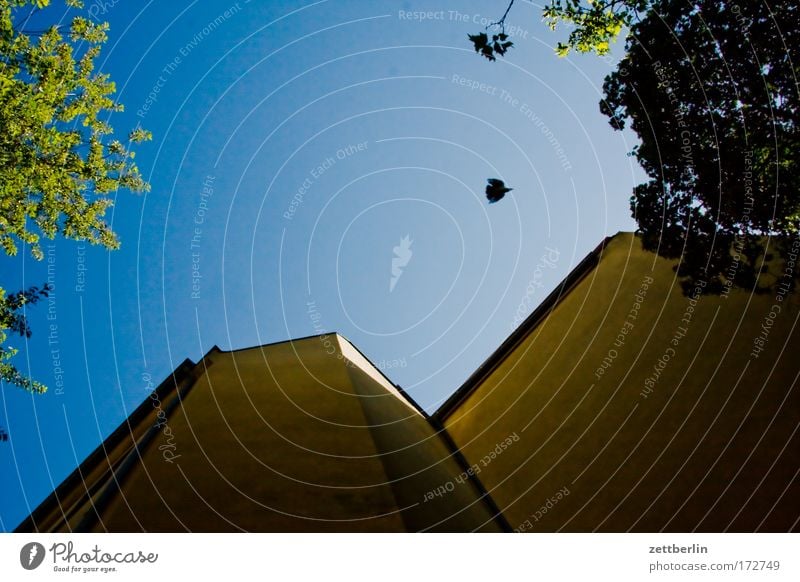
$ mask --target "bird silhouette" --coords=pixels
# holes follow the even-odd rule
[[[487,198],[490,204],[501,200],[507,192],[510,192],[514,188],[507,188],[503,180],[494,178],[490,178],[485,190]]]

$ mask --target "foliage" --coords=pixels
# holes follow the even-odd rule
[[[29,338],[31,334],[23,309],[26,304],[34,304],[48,296],[50,290],[46,285],[42,288],[34,287],[6,296],[4,290],[0,287],[0,380],[13,384],[35,393],[43,393],[47,388],[42,384],[22,375],[9,361],[18,351],[14,348],[4,345],[7,335],[7,331]]]
[[[119,246],[116,237],[103,218],[112,201],[111,196],[119,187],[141,192],[148,188],[133,161],[134,153],[118,140],[103,141],[113,130],[106,120],[109,113],[123,109],[110,98],[116,88],[108,75],[96,72],[94,61],[106,39],[107,23],[96,24],[80,16],[73,18],[66,40],[57,25],[39,33],[16,29],[13,18],[22,6],[33,5],[35,10],[47,5],[49,0],[0,0],[0,244],[9,255],[16,255],[19,241],[29,244],[34,257],[41,258],[40,237],[54,238],[57,234],[113,248]],[[129,136],[129,141],[138,142],[149,138],[149,133],[137,127]],[[79,6],[78,0],[69,0],[68,5]]]
[[[566,43],[558,42],[555,52],[560,56],[565,56],[573,49],[582,53],[592,52],[602,56],[610,51],[610,42],[616,39],[624,27],[630,27],[636,18],[650,6],[651,0],[552,0],[543,10],[543,19],[553,31],[560,24],[572,28]]]
[[[515,0],[510,0],[504,14],[498,21],[488,24],[484,29],[493,31],[491,41],[490,41],[487,32],[481,32],[475,35],[468,35],[469,40],[473,43],[475,51],[491,61],[496,61],[495,54],[502,56],[506,54],[507,50],[513,46],[513,42],[508,40],[508,36],[505,30],[505,21],[513,5]]]
[[[61,236],[71,239],[84,240],[113,249],[119,245],[116,235],[104,220],[114,194],[120,188],[137,192],[149,190],[133,160],[129,144],[150,139],[150,133],[138,127],[128,134],[128,146],[113,137],[113,129],[107,121],[111,113],[123,110],[112,98],[116,87],[108,75],[95,70],[95,60],[107,37],[108,23],[97,24],[81,16],[74,17],[68,27],[54,25],[44,30],[30,30],[25,27],[41,18],[39,12],[50,4],[49,0],[0,0],[0,245],[7,254],[16,255],[20,243],[28,245],[34,258],[42,259],[40,239]],[[21,375],[9,361],[17,350],[3,346],[6,328],[28,336],[30,331],[18,311],[25,303],[34,303],[46,290],[29,290],[7,296],[0,287],[0,379],[35,392],[43,392],[44,386]],[[82,8],[81,0],[64,0],[69,7]]]
[[[627,41],[627,54],[604,84],[605,99],[599,106],[616,130],[630,125],[642,142],[632,152],[650,178],[635,188],[630,203],[646,248],[669,258],[682,258],[677,270],[686,289],[696,280],[708,281],[707,292],[723,292],[733,284],[762,291],[769,287],[760,276],[768,255],[763,244],[768,236],[780,238],[778,249],[784,257],[788,256],[787,242],[800,228],[800,134],[797,123],[800,105],[796,67],[800,60],[800,8],[796,1],[777,3],[698,0],[693,3],[659,0],[642,20],[633,26]]]
[[[553,31],[561,24],[572,29],[566,42],[558,42],[555,51],[560,56],[565,56],[573,49],[581,53],[593,52],[599,55],[606,55],[610,49],[610,43],[618,37],[624,27],[630,27],[635,20],[652,5],[652,0],[551,0],[542,10],[542,18]],[[510,0],[502,19],[490,24],[485,29],[498,29],[500,34],[493,34],[491,43],[486,32],[468,36],[477,52],[491,61],[496,61],[495,54],[503,56],[512,45],[505,33],[505,21],[515,1]]]
[[[496,61],[495,54],[503,56],[512,45],[513,47],[513,42],[507,40],[508,36],[503,30],[493,35],[491,41],[485,32],[481,32],[476,35],[468,35],[469,40],[473,43],[475,51],[491,61]]]

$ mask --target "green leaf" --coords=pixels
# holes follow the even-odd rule
[[[16,255],[20,244],[26,244],[35,259],[42,260],[41,238],[63,237],[85,241],[112,249],[119,247],[119,240],[104,218],[112,202],[111,195],[124,188],[139,193],[149,189],[133,160],[135,154],[128,147],[151,139],[151,133],[139,126],[129,133],[127,143],[113,138],[112,113],[123,110],[113,99],[115,85],[108,75],[96,70],[96,60],[107,37],[108,23],[94,23],[82,16],[73,17],[68,27],[52,26],[42,33],[33,34],[15,28],[15,23],[25,22],[31,8],[42,9],[49,5],[49,0],[0,0],[0,246],[9,255]],[[10,361],[17,350],[4,345],[7,330],[28,330],[16,309],[33,301],[34,295],[20,294],[7,296],[0,289],[0,379],[35,392],[42,392],[45,387],[20,373]],[[80,0],[67,0],[68,7],[82,7]]]

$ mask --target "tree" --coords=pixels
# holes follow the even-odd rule
[[[108,23],[97,24],[77,15],[66,28],[55,25],[43,30],[25,28],[43,17],[38,13],[49,5],[49,0],[0,0],[0,244],[8,255],[17,255],[19,243],[28,245],[34,258],[41,259],[40,239],[59,236],[86,241],[112,249],[119,247],[117,236],[103,219],[112,202],[112,195],[119,189],[141,192],[149,189],[134,162],[130,144],[150,139],[150,133],[138,127],[128,134],[127,144],[113,137],[113,129],[108,121],[110,114],[124,108],[112,99],[116,87],[108,75],[95,70],[95,60],[107,38]],[[43,392],[47,387],[22,375],[10,361],[16,350],[4,345],[7,329],[25,336],[31,335],[24,316],[24,307],[47,295],[47,286],[8,295],[0,287],[0,379],[33,392]],[[82,8],[81,0],[64,0],[69,7]]]
[[[46,284],[43,288],[32,287],[18,293],[6,296],[5,290],[0,286],[0,380],[20,387],[32,393],[42,393],[46,391],[46,386],[22,374],[10,361],[17,354],[17,349],[4,345],[8,330],[27,338],[31,336],[31,331],[28,325],[24,310],[24,305],[33,304],[48,296],[50,289]],[[8,441],[8,434],[2,426],[0,426],[0,442]]]
[[[33,255],[41,259],[40,237],[54,238],[57,234],[113,248],[118,246],[117,238],[102,218],[113,202],[109,196],[119,188],[142,191],[148,188],[132,161],[134,155],[120,140],[105,140],[113,131],[106,119],[109,113],[123,109],[110,98],[116,88],[107,74],[95,72],[94,61],[106,39],[107,23],[96,24],[83,17],[74,17],[66,40],[55,25],[40,34],[14,28],[13,16],[21,7],[32,5],[34,11],[49,4],[49,0],[0,0],[0,171],[0,243],[8,254],[16,254],[18,241],[29,244]],[[149,133],[137,127],[129,136],[130,143],[149,139]],[[73,7],[81,6],[79,0],[66,0]]]
[[[560,23],[572,28],[566,43],[559,42],[556,47],[556,51],[559,56],[565,56],[573,49],[583,53],[593,52],[599,55],[606,55],[610,49],[610,42],[616,39],[625,27],[630,27],[640,14],[650,7],[651,0],[552,0],[543,10],[543,18],[551,30],[555,30]]]
[[[652,0],[551,0],[542,10],[542,18],[553,31],[560,25],[572,28],[566,43],[558,42],[555,51],[560,56],[565,56],[573,49],[582,53],[594,52],[599,55],[606,55],[610,49],[610,42],[616,39],[625,27],[630,27],[639,16],[650,7]],[[496,60],[495,55],[503,56],[513,44],[505,33],[505,22],[515,0],[510,0],[503,16],[496,22],[490,23],[485,29],[494,33],[491,42],[486,32],[468,36],[477,53],[492,61]]]
[[[480,32],[474,35],[468,35],[469,40],[473,43],[474,48],[476,52],[491,61],[496,61],[495,54],[504,56],[508,49],[513,46],[513,42],[508,40],[508,36],[505,30],[505,21],[513,5],[515,0],[511,0],[506,9],[504,14],[498,21],[488,24],[484,29],[493,33],[491,40],[486,32]]]
[[[42,393],[47,390],[44,385],[21,374],[9,361],[17,352],[17,350],[3,345],[7,337],[7,330],[27,338],[31,337],[31,331],[28,325],[23,308],[27,304],[34,304],[43,298],[47,297],[50,289],[46,286],[41,289],[33,287],[15,294],[5,295],[5,291],[0,287],[0,379],[9,383],[14,384],[34,393]]]
[[[543,18],[554,30],[559,23],[574,27],[565,43],[559,43],[555,51],[562,56],[573,50],[606,54],[612,41],[627,26],[626,56],[604,83],[605,100],[599,106],[615,129],[632,128],[643,142],[631,151],[651,179],[635,188],[630,203],[645,248],[680,261],[676,268],[688,293],[701,280],[704,293],[722,293],[734,285],[765,292],[782,280],[764,275],[772,258],[767,246],[777,249],[782,258],[792,260],[791,241],[800,226],[800,193],[798,189],[798,80],[800,11],[797,0],[769,3],[762,0],[747,2],[695,0],[550,0],[543,10]],[[498,24],[503,25],[514,0]],[[787,283],[794,287],[794,276]]]
[[[778,3],[699,0],[692,2],[659,0],[642,20],[633,25],[626,44],[627,54],[604,83],[605,98],[599,106],[616,130],[629,125],[642,141],[632,152],[650,178],[635,188],[630,202],[645,248],[670,258],[681,258],[677,268],[686,290],[703,280],[706,292],[721,292],[733,285],[764,291],[774,282],[761,276],[770,257],[764,246],[769,237],[777,237],[777,250],[786,258],[789,254],[788,240],[797,235],[800,224],[800,136],[798,118],[800,103],[796,68],[800,62],[800,6],[794,1]]]

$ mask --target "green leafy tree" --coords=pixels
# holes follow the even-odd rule
[[[651,0],[552,0],[543,10],[543,19],[553,31],[561,24],[572,29],[566,42],[559,42],[556,47],[556,51],[559,56],[565,56],[573,49],[582,53],[595,53],[602,56],[610,51],[610,43],[616,39],[625,27],[630,27],[640,13],[644,12],[651,4]]]
[[[48,296],[49,289],[46,285],[44,288],[31,287],[26,290],[6,296],[5,291],[0,287],[0,378],[4,381],[18,386],[35,393],[42,393],[47,390],[44,385],[21,374],[14,365],[9,362],[13,356],[17,353],[16,349],[4,345],[8,332],[15,333],[28,339],[31,335],[31,331],[28,325],[23,308],[26,304],[33,304]]]
[[[616,39],[625,27],[629,27],[652,5],[652,0],[550,0],[549,4],[545,5],[542,11],[542,18],[553,31],[560,26],[571,28],[567,41],[558,43],[555,50],[559,56],[565,56],[573,49],[582,53],[608,54],[610,47],[610,43]],[[491,38],[484,32],[468,36],[477,53],[492,61],[496,60],[495,54],[503,57],[512,44],[505,32],[505,23],[515,0],[511,0],[502,17],[496,22],[489,24],[485,29],[493,34]]]
[[[686,290],[702,279],[708,292],[722,292],[733,285],[765,291],[777,281],[762,274],[770,254],[763,243],[775,236],[770,246],[789,258],[788,241],[797,236],[800,225],[800,97],[797,78],[800,59],[800,3],[793,1],[777,3],[707,0],[688,2],[662,0],[654,3],[651,11],[632,27],[626,43],[627,54],[613,73],[606,78],[601,109],[616,130],[630,126],[642,142],[632,151],[650,179],[634,189],[630,204],[645,247],[666,257],[680,259],[677,269]]]
[[[40,12],[50,4],[49,0],[0,0],[0,245],[7,254],[16,255],[20,244],[27,245],[35,259],[42,259],[40,239],[60,236],[101,245],[109,249],[118,248],[119,240],[103,218],[113,201],[112,196],[119,189],[141,192],[150,189],[134,163],[130,144],[150,139],[150,133],[138,127],[128,134],[127,144],[115,138],[108,117],[114,112],[122,111],[122,106],[112,99],[116,87],[107,74],[95,70],[95,60],[107,38],[108,25],[77,16],[65,27],[54,25],[42,30],[33,29],[44,17]],[[0,379],[34,392],[43,392],[47,387],[22,375],[10,361],[16,350],[5,345],[7,330],[26,336],[31,334],[24,317],[24,307],[47,295],[47,287],[7,295],[0,287]],[[70,8],[83,8],[80,0],[64,0]]]
[[[20,387],[32,393],[42,393],[46,391],[46,386],[22,374],[10,361],[17,354],[17,349],[4,344],[9,332],[28,338],[32,335],[25,316],[24,305],[34,304],[40,300],[47,297],[50,290],[46,284],[42,289],[32,287],[18,293],[6,296],[5,290],[0,286],[0,380]],[[0,425],[0,442],[7,442],[9,437],[4,428]]]
[[[132,161],[134,154],[121,141],[107,138],[113,131],[107,120],[108,114],[123,109],[111,99],[116,87],[107,74],[96,72],[94,61],[106,39],[107,23],[97,24],[80,16],[73,19],[65,38],[57,25],[39,33],[29,33],[15,27],[13,20],[22,7],[33,6],[34,11],[49,4],[48,0],[0,0],[0,243],[8,254],[16,255],[19,241],[28,243],[35,258],[41,258],[40,238],[59,235],[116,248],[119,242],[103,218],[112,201],[110,195],[120,188],[141,191],[148,188]],[[149,139],[147,131],[137,128],[128,135],[130,143]],[[67,4],[74,7],[81,6],[77,0],[69,0]]]

